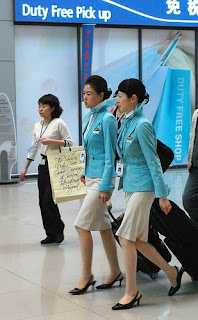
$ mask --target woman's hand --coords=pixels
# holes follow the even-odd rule
[[[170,202],[167,198],[163,197],[164,198],[159,198],[159,205],[162,211],[167,215],[170,211],[172,207]]]
[[[85,176],[83,175],[80,176],[80,180],[84,185],[85,183]]]
[[[108,193],[100,192],[99,198],[100,196],[100,202],[102,203],[106,203],[110,198],[110,194]]]
[[[41,144],[46,145],[54,145],[55,143],[54,144],[54,139],[46,138],[41,138],[40,140]]]
[[[28,170],[24,169],[23,170],[21,173],[19,179],[20,177],[20,181],[24,181],[26,173],[28,172],[26,171]]]
[[[27,159],[23,170],[22,171],[19,177],[21,181],[24,181],[25,177],[25,176],[30,165],[32,161],[31,159]]]

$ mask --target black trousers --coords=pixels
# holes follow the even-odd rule
[[[189,174],[184,191],[183,196],[183,204],[184,208],[187,212],[191,218],[195,223],[198,227],[198,168],[192,167],[190,170]]]
[[[56,239],[56,235],[62,233],[63,233],[64,228],[64,224],[62,220],[61,219],[60,213],[58,207],[54,202],[52,197],[52,193],[49,172],[47,159],[45,165],[39,165],[38,170],[38,180],[39,200],[39,204],[44,228],[46,232],[46,235],[52,238]]]

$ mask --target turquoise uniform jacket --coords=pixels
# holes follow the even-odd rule
[[[118,139],[117,151],[123,163],[123,176],[121,180],[124,192],[150,191],[154,191],[157,198],[163,197],[167,196],[169,192],[168,187],[164,182],[163,178],[163,174],[159,158],[156,150],[157,146],[157,142],[154,129],[151,123],[145,117],[142,112],[142,105],[139,104],[135,109],[132,115],[125,119],[119,131],[120,133]]]
[[[86,160],[85,169],[83,173],[87,176],[93,178],[102,178],[99,188],[99,192],[109,192],[114,189],[113,178],[116,176],[115,171],[115,156],[117,136],[117,122],[115,118],[104,106],[99,112],[90,127],[84,140],[84,134],[86,130],[89,120],[85,125],[83,132],[83,142],[86,154]]]

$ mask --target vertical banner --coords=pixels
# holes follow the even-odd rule
[[[187,159],[189,143],[189,135],[191,123],[191,114],[190,87],[190,70],[168,69],[166,81],[161,100],[156,114],[153,123],[154,127],[156,131],[157,138],[170,147],[173,151],[175,155],[172,165],[177,165],[186,163]]]
[[[92,24],[85,24],[87,25],[83,25],[82,30],[82,90],[83,92],[84,85],[87,79],[91,74],[92,56],[93,41],[94,25]]]

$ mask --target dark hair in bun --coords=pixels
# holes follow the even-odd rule
[[[138,99],[138,103],[142,103],[146,98],[147,102],[146,103],[150,102],[149,101],[149,95],[146,91],[144,84],[139,80],[134,78],[129,78],[131,79],[126,79],[121,82],[118,87],[118,91],[120,91],[126,94],[128,98],[131,98],[134,93],[136,95]]]
[[[108,86],[106,80],[102,77],[97,75],[93,75],[86,79],[85,85],[89,85],[99,94],[103,92],[104,93],[104,97],[103,100],[107,99],[111,96],[112,92],[112,91]]]

